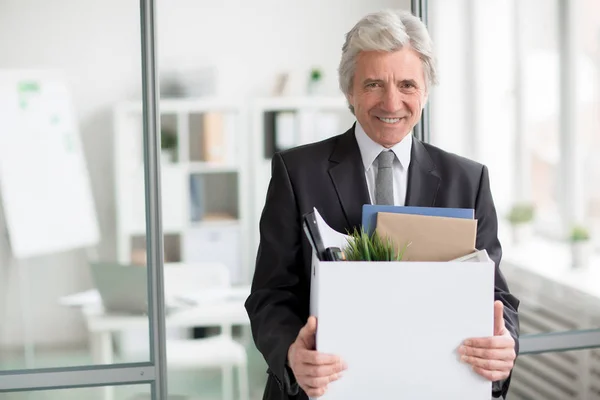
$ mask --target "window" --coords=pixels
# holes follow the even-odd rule
[[[600,249],[600,183],[600,159],[598,155],[600,151],[600,3],[596,0],[586,0],[581,2],[583,7],[580,11],[579,22],[576,27],[576,33],[580,41],[580,59],[581,65],[578,74],[581,84],[580,106],[578,108],[578,119],[580,131],[580,141],[583,152],[581,159],[584,190],[584,220],[588,223],[597,248]]]
[[[444,2],[437,0],[429,2],[429,23],[438,60],[440,85],[431,91],[431,136],[433,144],[484,163],[489,167],[493,194],[502,225],[514,204],[521,202],[531,203],[535,211],[535,224],[537,233],[547,238],[564,240],[576,224],[590,229],[600,250],[600,188],[590,182],[600,182],[600,161],[596,155],[600,149],[600,2],[589,0],[577,2],[543,0],[479,2],[456,0]]]
[[[600,322],[600,292],[597,288],[597,270],[600,260],[600,252],[592,257],[587,269],[573,267],[580,252],[565,240],[576,224],[591,229],[592,239],[596,240],[596,249],[600,250],[600,63],[600,3],[596,0],[525,0],[503,1],[430,0],[428,4],[430,29],[438,62],[440,83],[430,94],[431,140],[433,144],[481,162],[489,167],[492,190],[500,224],[499,234],[504,250],[501,268],[513,294],[520,299],[521,355],[517,361],[508,397],[518,399],[538,398],[555,399],[596,398],[599,394],[598,349],[564,351],[575,348],[597,347]],[[517,202],[527,202],[534,206],[534,234],[527,240],[516,241],[517,225],[510,225],[507,216]],[[540,351],[546,354],[531,354]]]
[[[558,1],[530,0],[520,3],[514,14],[517,18],[515,47],[518,54],[516,69],[521,72],[516,88],[516,94],[519,98],[518,103],[520,108],[517,112],[517,134],[519,143],[523,146],[522,159],[524,174],[514,177],[520,181],[521,199],[530,200],[535,208],[536,220],[542,232],[553,232],[560,229],[560,173],[561,161],[560,130],[561,125],[560,104],[561,91],[560,82],[560,55]]]

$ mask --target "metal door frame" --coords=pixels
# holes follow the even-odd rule
[[[150,384],[152,400],[166,399],[168,394],[166,368],[164,291],[163,278],[163,248],[160,187],[159,140],[157,133],[160,121],[157,64],[156,37],[156,9],[154,0],[140,0],[140,14],[142,59],[143,115],[143,134],[146,210],[146,240],[147,244],[150,348],[150,361],[137,363],[57,368],[31,369],[0,371],[0,392],[26,391],[134,384]]]

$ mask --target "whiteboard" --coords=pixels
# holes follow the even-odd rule
[[[60,74],[53,72],[0,71],[0,190],[12,253],[15,258],[24,258],[95,245],[99,240],[99,231],[89,176],[69,92]]]

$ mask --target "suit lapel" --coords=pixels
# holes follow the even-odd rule
[[[354,132],[354,128],[350,128],[338,141],[330,158],[330,165],[329,174],[337,194],[349,227],[360,226],[362,219],[362,206],[370,203],[370,197],[368,192],[362,160]],[[429,154],[423,143],[414,137],[411,152],[411,161],[408,173],[408,184],[406,198],[406,206],[413,206],[434,207],[441,179]]]
[[[438,174],[435,166],[422,142],[413,137],[413,143],[411,151],[411,160],[408,173],[408,183],[406,201],[406,206],[415,206],[432,207],[434,206],[441,179]]]
[[[368,192],[363,164],[358,145],[354,133],[354,126],[340,137],[330,157],[330,165],[329,174],[336,191],[350,230],[351,228],[360,226],[362,219],[362,205],[370,203],[370,198]]]

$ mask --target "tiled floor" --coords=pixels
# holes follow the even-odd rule
[[[219,370],[201,369],[203,370],[175,371],[168,371],[168,382],[169,394],[174,396],[173,400],[221,400],[221,375]],[[102,390],[98,388],[78,388],[58,390],[8,393],[0,393],[0,400],[102,400]],[[86,348],[81,350],[37,351],[35,359],[36,367],[68,366],[85,365],[92,361]],[[263,391],[266,380],[266,365],[261,354],[251,344],[247,349],[249,362],[248,366],[251,400],[258,400],[262,398]],[[138,385],[136,386],[119,386],[115,388],[115,400],[128,400],[149,399],[150,385]],[[23,368],[23,354],[9,355],[0,352],[0,371]]]

